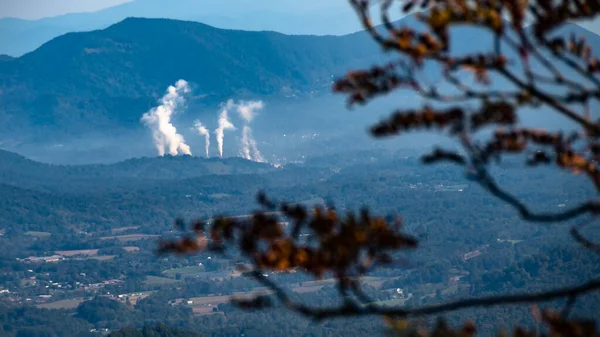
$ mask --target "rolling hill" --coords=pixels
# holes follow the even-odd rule
[[[0,183],[11,184],[28,187],[59,185],[64,182],[76,180],[82,182],[101,179],[116,179],[121,182],[132,179],[138,179],[144,181],[161,180],[184,179],[204,176],[258,174],[270,172],[276,170],[272,165],[250,161],[237,157],[221,159],[215,158],[203,158],[187,156],[172,156],[135,158],[112,164],[76,165],[52,165],[34,161],[12,152],[0,150]],[[54,177],[49,181],[47,176]]]

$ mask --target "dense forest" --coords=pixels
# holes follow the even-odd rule
[[[407,153],[378,150],[317,158],[279,168],[253,164],[240,160],[223,162],[231,168],[226,173],[190,175],[201,160],[196,158],[150,158],[100,167],[51,167],[39,169],[41,165],[10,154],[3,163],[1,213],[6,226],[0,239],[5,248],[0,257],[0,286],[11,292],[0,296],[3,304],[2,327],[8,336],[80,336],[84,333],[95,335],[128,327],[145,329],[122,331],[128,334],[149,334],[157,323],[207,335],[244,336],[278,336],[284,331],[293,336],[357,336],[386,328],[379,319],[340,319],[317,325],[295,314],[276,309],[257,313],[243,311],[227,303],[226,296],[262,290],[255,282],[233,272],[232,261],[243,261],[240,256],[227,260],[207,253],[183,258],[175,256],[156,257],[157,239],[174,236],[173,219],[207,219],[215,215],[243,215],[255,209],[256,190],[264,189],[275,198],[309,205],[334,201],[337,209],[356,209],[367,205],[380,214],[403,214],[407,231],[421,238],[421,247],[417,251],[397,256],[402,265],[376,269],[364,282],[365,289],[379,301],[393,303],[400,301],[410,306],[508,291],[544,289],[561,284],[569,285],[600,273],[600,268],[589,253],[573,244],[559,226],[536,226],[523,223],[513,209],[504,206],[468,180],[462,178],[452,166],[421,167],[416,158]],[[551,169],[530,171],[514,163],[508,169],[497,168],[501,181],[531,204],[542,209],[557,208],[593,193],[576,178]],[[329,306],[339,301],[336,289],[326,280],[320,284],[302,273],[269,275],[300,300],[319,306]],[[457,322],[467,317],[475,319],[485,331],[516,323],[531,325],[535,322],[526,305],[507,308],[458,312],[447,317]],[[591,296],[578,303],[576,312],[584,316],[597,310],[598,297]],[[32,262],[26,258],[50,256],[63,253],[64,260],[56,262]],[[164,178],[157,176],[150,179],[138,174],[142,168],[151,171],[164,170]],[[92,286],[108,280],[123,281],[98,288]],[[399,287],[407,296],[398,299],[394,292]],[[208,298],[218,296],[210,307],[202,303]],[[474,251],[481,253],[468,259],[464,255]],[[239,173],[245,167],[256,171]],[[541,184],[551,178],[556,184]],[[140,298],[130,295],[143,292]]]

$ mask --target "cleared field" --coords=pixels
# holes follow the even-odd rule
[[[212,308],[222,303],[226,303],[230,301],[232,297],[241,299],[246,298],[251,298],[258,295],[269,295],[274,292],[266,288],[262,287],[249,292],[241,292],[230,295],[217,296],[211,295],[202,297],[188,298],[192,302],[191,306],[195,315],[213,314]],[[299,285],[293,286],[291,290],[296,293],[306,293],[317,292],[327,284],[331,284],[335,282],[334,278],[320,281],[303,282],[302,286]],[[407,298],[390,300],[377,302],[377,303],[385,306],[400,305],[404,304],[411,297],[410,293]],[[363,277],[364,281],[368,283],[373,282],[382,282],[387,278],[373,277]]]
[[[86,300],[83,298],[78,298],[74,299],[62,300],[50,303],[38,304],[37,306],[38,308],[51,309],[73,309],[78,307],[80,303],[84,302]]]
[[[312,281],[302,282],[302,286],[304,287],[319,286],[323,286],[327,284],[330,284],[335,283],[335,279],[323,279],[325,280]]]
[[[116,239],[123,242],[131,241],[135,241],[148,238],[155,238],[159,237],[159,235],[139,234],[130,234],[128,235],[123,235],[113,236],[101,237],[100,240],[109,240]]]
[[[70,259],[80,261],[85,260],[91,260],[106,261],[111,260],[115,258],[115,255],[103,255],[101,256],[96,256],[78,257],[74,257]]]
[[[314,286],[303,286],[295,287],[291,290],[294,291],[296,293],[310,293],[315,292],[319,290],[324,287],[321,285],[316,285]]]
[[[435,190],[439,192],[462,192],[463,190],[468,188],[468,185],[464,184],[459,184],[455,185],[449,185],[436,187]]]
[[[405,302],[409,300],[412,296],[411,294],[407,294],[409,295],[405,298],[399,299],[395,299],[383,301],[381,301],[375,302],[378,304],[382,306],[400,306],[404,305]]]
[[[124,250],[128,252],[132,252],[139,251],[140,249],[139,247],[135,246],[127,246],[122,248],[124,249]]]
[[[230,194],[222,193],[217,193],[209,195],[209,197],[215,199],[219,199],[226,198],[231,196]]]
[[[236,293],[232,295],[214,296],[210,296],[191,298],[189,299],[193,302],[192,307],[200,306],[213,305],[211,306],[217,305],[221,303],[226,303],[230,301],[232,297],[243,299],[246,298],[251,298],[257,295],[267,295],[272,294],[272,291],[268,291],[264,290],[262,291],[254,290],[256,291],[241,293]]]
[[[85,259],[87,260],[94,259],[92,260],[105,261],[111,260],[115,258],[115,255],[104,255],[100,256],[91,256]]]
[[[322,279],[324,280],[319,280],[303,282],[301,286],[315,286],[319,285],[321,286],[327,284],[335,283],[337,281],[334,279]],[[363,282],[371,284],[375,283],[376,284],[392,278],[372,277],[370,276],[360,277],[360,281]]]
[[[506,240],[498,239],[498,242],[507,242],[513,245],[514,246],[516,244],[523,242],[523,240],[512,240],[508,239]]]
[[[222,296],[210,296],[191,298],[190,300],[194,303],[190,306],[196,307],[197,306],[213,305],[217,305],[221,303],[225,303],[229,301],[230,300],[232,296],[230,295],[226,295]]]
[[[52,233],[46,232],[30,231],[23,233],[26,235],[38,237],[42,238],[46,238],[52,235],[50,234]]]
[[[225,219],[241,219],[248,218],[253,216],[253,214],[243,214],[245,215],[228,216],[222,217]],[[272,212],[264,212],[265,215],[275,215],[282,214],[282,213],[278,211],[274,211]],[[212,219],[208,219],[207,222],[212,222],[216,220],[215,218],[210,218]]]
[[[127,294],[123,294],[118,297],[120,298],[116,299],[122,303],[126,303],[127,299],[131,305],[135,306],[138,300],[140,300],[146,298],[151,295],[155,291],[146,291],[146,292]]]
[[[79,255],[94,256],[98,254],[99,249],[90,249],[88,250],[71,250],[59,251],[55,251],[55,253],[66,257],[76,256]]]
[[[179,283],[179,281],[169,278],[153,276],[147,276],[145,281],[144,282],[145,284],[150,285],[163,285]]]
[[[176,274],[180,274],[184,275],[191,274],[197,274],[203,272],[203,268],[198,266],[190,266],[188,267],[176,268],[163,271],[162,274],[166,276],[171,278],[175,278]]]
[[[224,313],[218,312],[213,312],[213,311],[212,307],[193,307],[192,310],[195,315],[199,315],[218,314],[222,314]]]
[[[120,233],[129,230],[134,230],[139,228],[139,226],[130,226],[128,227],[114,228],[110,231],[113,233]]]

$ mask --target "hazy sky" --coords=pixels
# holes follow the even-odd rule
[[[68,13],[96,11],[105,8],[134,0],[0,0],[0,18],[5,17],[13,17],[25,19],[37,19],[47,17],[55,16]],[[590,22],[586,22],[581,25],[597,33],[600,33],[600,18]],[[322,0],[325,1],[335,1],[333,0]]]
[[[95,11],[122,3],[128,2],[131,0],[0,0],[0,17],[14,17],[26,19],[35,19],[75,12],[84,12]]]

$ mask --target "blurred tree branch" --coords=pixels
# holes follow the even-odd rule
[[[590,116],[590,102],[600,100],[600,61],[583,38],[556,36],[554,32],[568,22],[597,17],[600,12],[600,2],[593,0],[534,1],[516,0],[467,1],[463,0],[349,0],[368,34],[386,52],[398,56],[398,60],[364,70],[354,70],[334,83],[332,91],[348,95],[348,105],[365,104],[377,97],[399,90],[411,90],[429,102],[419,109],[399,109],[369,129],[376,138],[396,136],[418,129],[435,130],[453,137],[462,148],[461,154],[437,148],[421,158],[424,164],[451,162],[464,168],[466,176],[497,198],[516,209],[524,220],[548,224],[562,222],[587,214],[594,220],[600,211],[600,199],[584,200],[574,207],[557,213],[537,212],[499,185],[487,168],[507,155],[528,154],[525,163],[529,166],[553,165],[560,169],[585,175],[596,191],[600,190],[600,123]],[[400,307],[392,308],[374,305],[360,287],[359,278],[378,264],[391,263],[391,253],[416,248],[417,240],[402,233],[400,220],[390,224],[382,218],[372,217],[367,210],[341,218],[334,209],[309,209],[281,204],[278,211],[293,224],[287,233],[276,214],[277,205],[261,194],[258,201],[263,208],[245,222],[221,217],[205,232],[205,223],[193,224],[193,235],[174,242],[162,242],[161,252],[192,253],[205,249],[224,252],[227,245],[232,245],[252,261],[253,267],[247,274],[273,291],[275,296],[286,308],[317,320],[343,316],[374,315],[398,318],[432,315],[465,308],[549,301],[559,298],[569,299],[562,314],[543,313],[543,320],[556,336],[596,336],[595,323],[570,321],[566,318],[577,298],[582,294],[600,289],[600,279],[592,279],[583,284],[540,292],[466,299],[441,304],[411,308]],[[293,267],[319,278],[328,273],[335,277],[343,306],[328,309],[308,307],[293,301],[279,286],[263,275],[263,270],[287,270]],[[462,25],[469,25],[490,33],[494,47],[489,52],[452,55],[450,29]],[[519,111],[525,108],[535,108],[543,114],[555,113],[573,122],[579,129],[568,133],[564,131],[550,132],[542,129],[519,126]],[[395,4],[406,13],[413,13],[425,28],[420,30],[402,26],[391,21],[389,15]],[[425,83],[416,76],[432,63],[440,65],[442,82],[453,90],[441,90],[440,86]],[[581,226],[572,226],[570,233],[575,242],[599,254],[600,246],[582,235]],[[242,308],[261,308],[273,305],[270,298],[261,296],[250,300],[233,300]],[[377,6],[383,25],[376,27],[371,18]],[[467,325],[460,336],[471,336],[474,332],[474,327]],[[511,85],[509,89],[495,89],[494,84],[502,81]],[[484,142],[480,131],[490,129],[494,132]],[[476,84],[467,84],[466,74],[472,74]],[[517,329],[515,336],[534,336]],[[466,108],[468,102],[478,102],[478,108]],[[433,331],[448,331],[442,323]],[[300,234],[308,234],[311,239],[303,241]],[[529,28],[525,28],[526,18],[530,19]]]

